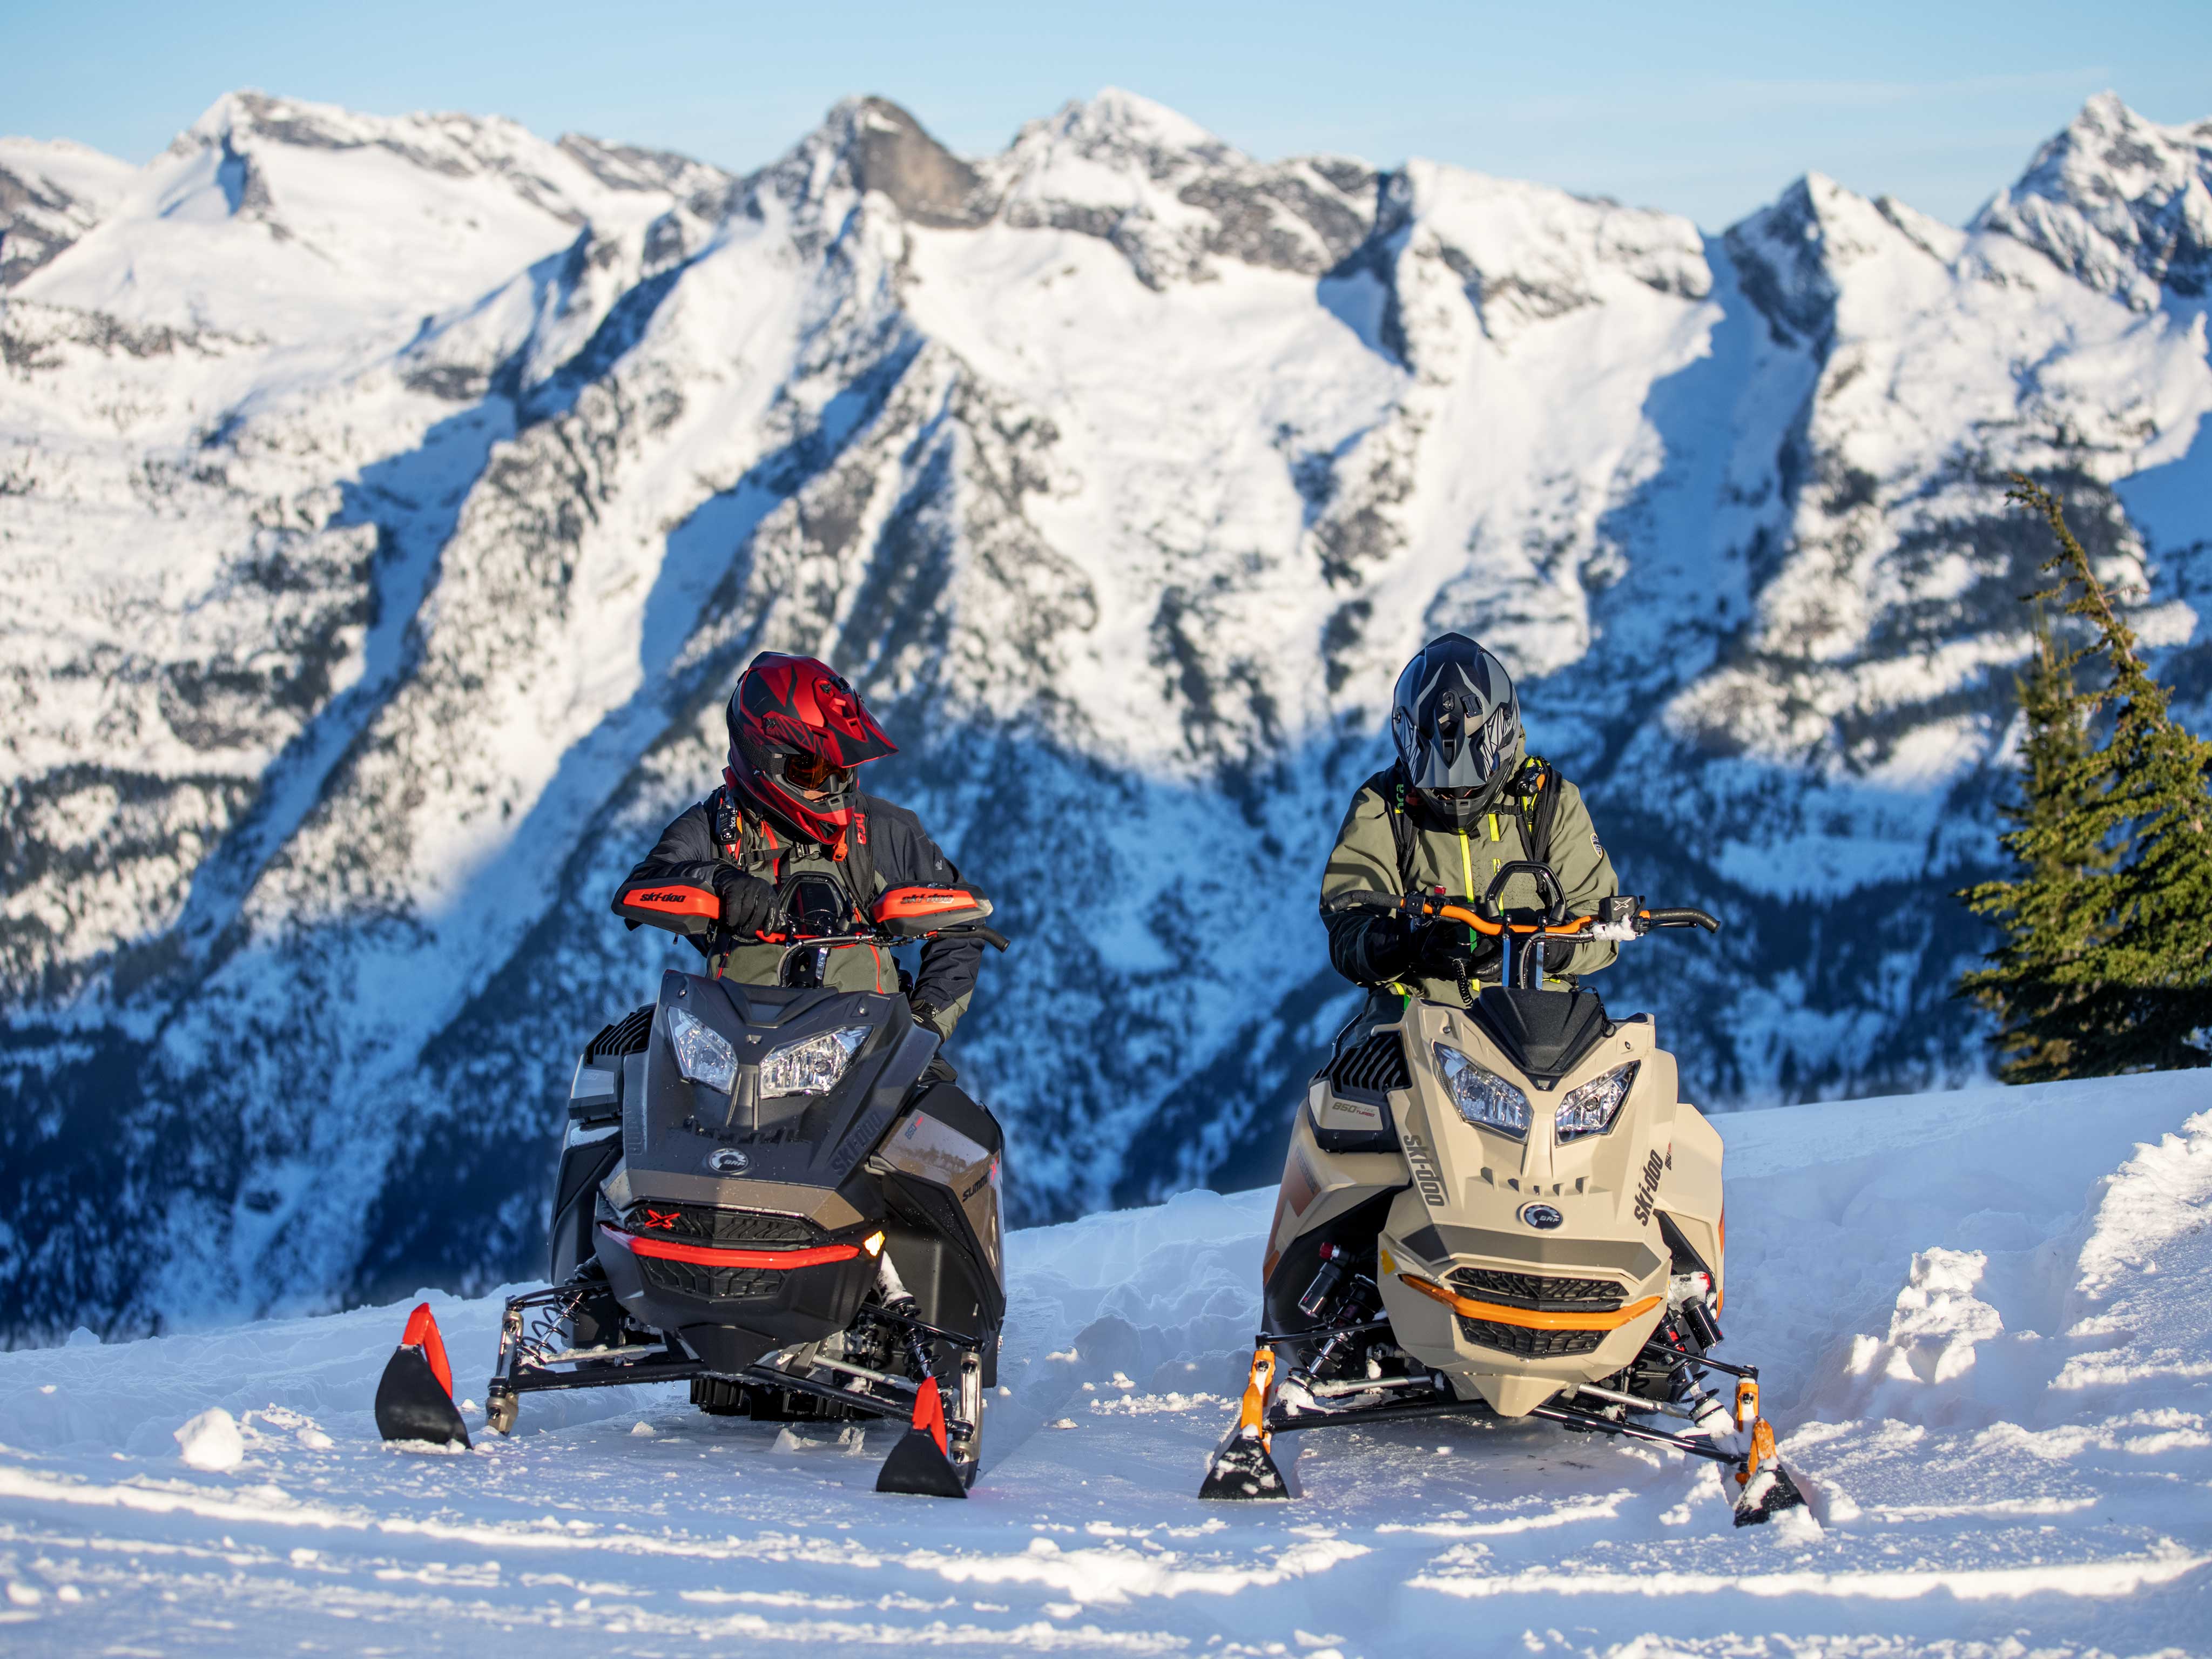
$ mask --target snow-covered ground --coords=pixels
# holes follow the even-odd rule
[[[890,1430],[787,1431],[695,1413],[675,1389],[527,1400],[518,1436],[450,1457],[393,1451],[376,1441],[368,1405],[404,1312],[392,1307],[100,1347],[95,1342],[0,1355],[0,1650],[11,1654],[481,1650],[512,1631],[542,1654],[846,1650],[1356,1655],[1504,1651],[2006,1655],[2212,1651],[2212,1092],[2202,1074],[1808,1106],[1729,1116],[1729,1350],[1765,1368],[1768,1402],[1818,1516],[1736,1532],[1709,1466],[1531,1425],[1444,1422],[1299,1438],[1307,1498],[1293,1505],[1203,1506],[1192,1496],[1255,1317],[1255,1270],[1271,1194],[1205,1194],[1015,1235],[1006,1389],[991,1403],[983,1481],[967,1504],[876,1496],[872,1478]],[[498,1304],[434,1297],[465,1389],[489,1368]]]

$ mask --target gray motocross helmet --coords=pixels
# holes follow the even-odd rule
[[[1468,829],[1496,802],[1525,758],[1525,740],[1517,694],[1501,661],[1474,641],[1455,631],[1431,641],[1408,663],[1396,684],[1391,720],[1392,734],[1403,777],[1432,811],[1457,829]]]

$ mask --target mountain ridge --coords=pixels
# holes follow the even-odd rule
[[[529,1272],[540,1157],[576,1044],[674,957],[605,915],[605,891],[647,837],[716,779],[720,697],[754,649],[823,651],[854,672],[905,745],[878,787],[915,805],[996,896],[1022,945],[988,979],[957,1059],[1008,1123],[1024,1218],[1266,1177],[1277,1116],[1346,1004],[1310,910],[1311,878],[1349,789],[1377,764],[1389,687],[1407,653],[1442,626],[1477,630],[1521,676],[1535,746],[1583,785],[1630,887],[1724,915],[1720,946],[1611,971],[1606,994],[1657,1011],[1700,1097],[1725,1104],[1976,1076],[1979,1027],[1945,990],[1981,935],[1945,895],[1989,866],[2036,537],[1999,501],[2009,467],[2052,480],[2191,708],[2212,696],[2199,476],[2212,384],[2193,262],[2204,145],[2097,100],[1963,231],[1809,175],[1728,231],[1430,162],[1256,161],[1158,106],[1115,91],[1029,125],[996,156],[956,157],[886,100],[847,99],[781,158],[743,179],[677,157],[462,117],[377,118],[234,94],[0,293],[0,577],[18,620],[4,649],[0,1047],[0,1272],[21,1335],[99,1313],[119,1328]],[[118,1189],[132,1218],[111,1237],[72,1230]]]

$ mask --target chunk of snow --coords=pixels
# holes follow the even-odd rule
[[[181,1458],[189,1467],[211,1472],[225,1472],[236,1468],[245,1457],[245,1444],[240,1424],[230,1413],[221,1407],[212,1407],[190,1419],[174,1432]]]

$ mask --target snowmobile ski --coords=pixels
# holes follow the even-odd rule
[[[381,1375],[374,1401],[374,1416],[381,1437],[387,1442],[419,1442],[468,1448],[472,1444],[453,1397],[451,1369],[434,1315],[426,1302],[412,1310],[399,1345]]]
[[[1740,1377],[1735,1395],[1735,1416],[1745,1442],[1741,1466],[1734,1474],[1738,1491],[1734,1499],[1735,1524],[1739,1527],[1763,1523],[1774,1516],[1791,1509],[1805,1507],[1807,1501],[1802,1489],[1780,1462],[1771,1423],[1759,1413],[1757,1378]]]
[[[1212,1455],[1198,1495],[1201,1500],[1274,1500],[1300,1497],[1294,1474],[1281,1469],[1273,1457],[1269,1419],[1276,1372],[1276,1358],[1273,1349],[1262,1342],[1256,1346],[1237,1420]]]
[[[876,1485],[877,1492],[966,1499],[968,1488],[951,1457],[940,1391],[933,1376],[918,1389],[909,1427],[882,1465]]]

